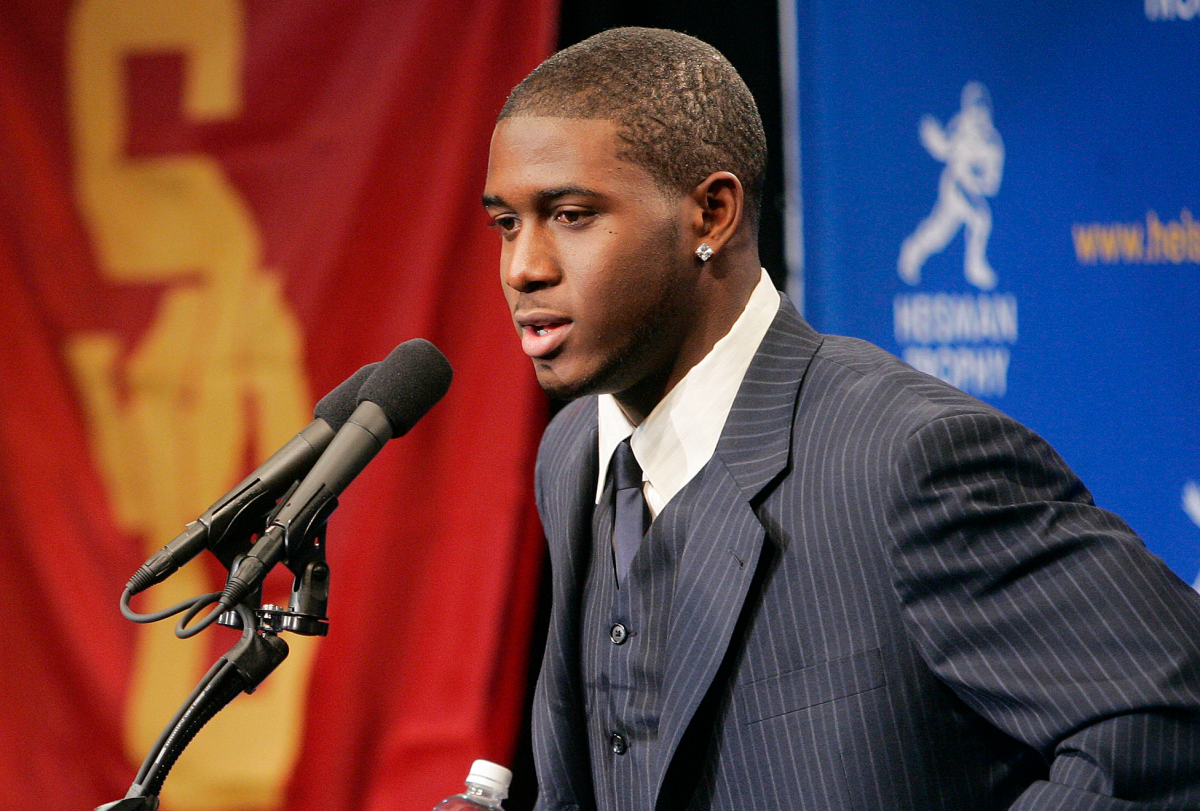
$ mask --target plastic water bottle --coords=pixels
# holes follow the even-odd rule
[[[487,760],[475,760],[466,779],[466,791],[447,798],[434,807],[434,811],[477,811],[481,809],[502,809],[501,803],[507,796],[512,777],[511,770]]]

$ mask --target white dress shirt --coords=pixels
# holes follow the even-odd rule
[[[634,425],[610,393],[598,397],[598,429],[599,471],[596,498],[598,504],[604,489],[610,460],[618,444],[629,436],[634,455],[643,471],[643,492],[652,515],[657,516],[666,505],[704,466],[712,456],[744,375],[779,308],[781,298],[764,269],[743,311],[727,333],[713,347],[656,406],[640,425]]]

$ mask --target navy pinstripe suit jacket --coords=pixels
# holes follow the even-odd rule
[[[1200,598],[1153,556],[1119,518],[1094,506],[1086,489],[1044,441],[992,408],[912,369],[868,343],[815,333],[785,300],[745,378],[704,478],[678,496],[691,498],[688,541],[676,573],[655,750],[629,778],[629,794],[594,796],[588,752],[608,742],[586,740],[580,681],[580,647],[607,636],[607,628],[580,628],[580,591],[588,563],[597,463],[595,397],[573,402],[546,429],[537,466],[537,497],[552,559],[553,614],[534,706],[533,735],[542,809],[624,809],[636,807],[707,809],[855,809],[859,811],[1200,809]]]

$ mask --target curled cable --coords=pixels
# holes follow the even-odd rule
[[[193,608],[198,603],[209,604],[220,598],[221,592],[215,592],[190,598],[167,608],[146,614],[138,613],[131,608],[130,603],[133,594],[127,586],[120,599],[120,609],[123,616],[130,621],[143,624],[157,622]]]
[[[227,604],[220,602],[222,592],[214,592],[195,598],[183,614],[175,628],[175,635],[181,639],[188,639],[198,634],[213,624],[228,608]],[[206,607],[215,603],[219,605],[197,623],[189,628],[188,624]],[[253,617],[251,617],[250,628],[254,625]]]
[[[175,629],[176,636],[181,639],[188,639],[198,634],[216,622],[220,615],[230,608],[222,603],[194,625],[188,626],[204,608],[220,601],[223,592],[213,592],[193,597],[161,610],[145,614],[134,611],[130,605],[132,594],[127,587],[120,599],[121,614],[130,621],[143,624],[155,622],[183,613]],[[243,615],[244,626],[253,628],[254,617],[245,606],[238,604],[233,607],[241,617],[244,609],[249,618],[249,625],[244,624],[246,619]]]

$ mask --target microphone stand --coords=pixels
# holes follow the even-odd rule
[[[168,723],[146,757],[125,798],[99,806],[94,811],[157,811],[159,804],[159,793],[170,770],[201,728],[240,693],[251,693],[288,656],[288,644],[278,635],[283,632],[312,636],[325,636],[328,632],[327,604],[329,593],[329,569],[324,555],[326,522],[336,503],[335,499],[319,519],[314,532],[303,538],[288,552],[286,564],[295,576],[288,608],[269,604],[260,606],[261,588],[256,590],[216,620],[219,624],[242,629],[242,638],[212,666]],[[211,601],[198,598],[189,614],[217,599],[214,594]],[[228,565],[232,575],[241,559],[240,555]],[[224,562],[227,555],[214,548],[214,554]]]

